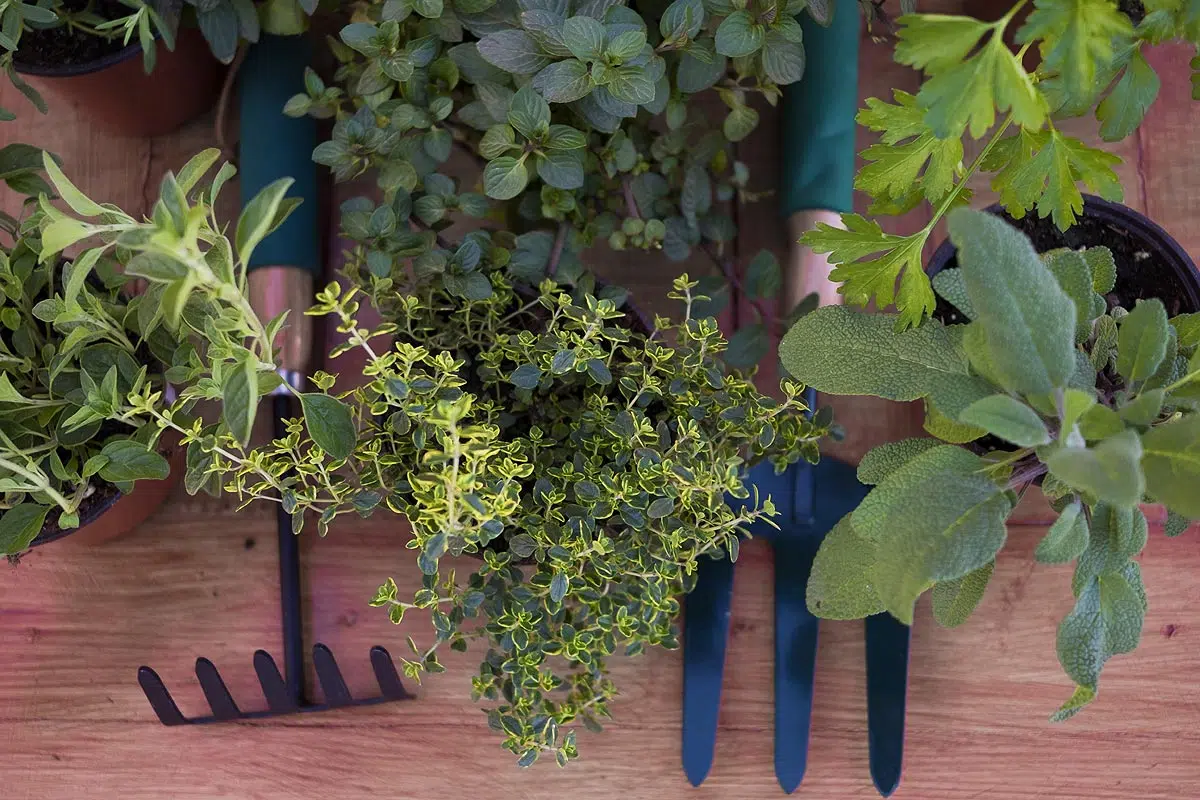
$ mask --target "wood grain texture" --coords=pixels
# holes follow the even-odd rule
[[[717,798],[743,800],[781,796],[772,774],[771,557],[762,542],[746,545],[737,573],[729,657],[714,769],[701,789],[688,787],[679,765],[681,661],[678,653],[660,652],[613,665],[622,694],[605,735],[582,734],[583,759],[564,772],[545,765],[518,772],[467,696],[475,654],[449,655],[450,673],[427,680],[413,702],[248,723],[167,730],[156,722],[134,679],[139,664],[153,665],[189,715],[205,710],[191,667],[197,655],[212,658],[243,708],[262,708],[250,656],[260,646],[279,655],[275,529],[269,508],[236,512],[233,501],[178,495],[147,524],[124,541],[91,550],[65,540],[0,570],[0,732],[5,764],[0,790],[2,800],[256,800],[465,797],[504,800]],[[980,612],[958,631],[937,628],[921,605],[913,639],[905,780],[894,797],[913,800],[1124,800],[1131,797],[1170,800],[1200,796],[1200,698],[1194,678],[1200,656],[1200,543],[1195,532],[1170,542],[1156,525],[1141,561],[1151,605],[1140,651],[1111,661],[1096,705],[1066,725],[1052,726],[1045,718],[1070,692],[1054,656],[1054,626],[1070,605],[1069,569],[1036,567],[1030,556],[1045,527],[1015,524]],[[381,516],[337,525],[327,540],[303,539],[307,635],[331,646],[355,696],[375,692],[367,653],[377,643],[403,655],[406,634],[428,642],[430,625],[416,614],[395,627],[365,602],[388,574],[409,591],[418,584],[402,521]],[[827,800],[876,797],[868,775],[861,623],[823,625],[809,772],[797,796]],[[48,119],[29,112],[0,129],[0,136],[35,142],[59,152],[84,191],[142,212],[163,171],[211,140],[207,120],[154,142],[105,139],[57,107]],[[1133,164],[1146,164],[1146,204],[1188,247],[1200,149],[1192,145],[1200,116],[1186,100],[1186,70],[1174,62]],[[870,445],[911,431],[911,409],[855,401],[837,409],[851,435],[840,454],[852,461]],[[625,256],[605,262],[612,278],[631,284],[655,308],[673,267]],[[885,46],[863,43],[862,94],[912,86],[914,77],[890,64]],[[743,220],[743,255],[761,247],[783,248],[769,201]],[[755,158],[756,176],[770,181],[772,162]],[[21,107],[3,87],[0,102]]]

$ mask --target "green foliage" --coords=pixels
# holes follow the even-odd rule
[[[1170,511],[1168,534],[1177,536],[1200,512],[1194,489],[1200,479],[1200,359],[1193,313],[1169,319],[1160,300],[1143,300],[1133,310],[1111,307],[1096,294],[1113,290],[1116,270],[1113,254],[1103,249],[1037,254],[1023,234],[991,215],[959,208],[948,219],[960,266],[933,283],[968,319],[949,327],[935,320],[901,331],[895,318],[827,306],[802,317],[783,340],[780,356],[789,373],[820,392],[873,395],[898,400],[923,399],[927,412],[926,430],[943,440],[911,439],[881,446],[864,457],[858,475],[873,491],[821,544],[809,586],[808,605],[819,617],[854,618],[884,610],[909,623],[917,596],[932,589],[935,617],[945,625],[961,625],[980,600],[1005,536],[1004,521],[1022,493],[1039,482],[1060,515],[1034,553],[1041,564],[1076,563],[1071,585],[1076,604],[1059,628],[1057,650],[1062,667],[1078,688],[1053,718],[1066,719],[1096,697],[1100,669],[1109,658],[1136,648],[1147,605],[1136,558],[1146,544],[1148,528],[1138,503],[1161,501]],[[993,439],[961,448],[988,433]]]
[[[672,261],[685,261],[697,247],[712,257],[723,281],[736,274],[726,249],[737,233],[726,203],[754,201],[746,165],[736,161],[734,145],[754,131],[760,117],[749,101],[756,94],[775,105],[783,85],[800,79],[805,62],[797,15],[805,9],[805,0],[753,0],[731,4],[678,0],[638,12],[624,2],[469,0],[425,5],[374,0],[362,3],[333,49],[341,64],[332,87],[310,72],[304,93],[291,99],[286,112],[335,119],[333,138],[319,146],[313,156],[343,180],[372,171],[385,195],[379,218],[403,228],[410,217],[422,228],[439,231],[454,212],[505,219],[510,228],[540,237],[536,258],[519,256],[521,278],[534,285],[547,274],[573,279],[584,253],[598,243],[616,249],[662,250]],[[746,367],[763,357],[771,329],[780,327],[766,303],[754,312],[760,317],[733,349],[733,360]],[[483,174],[478,187],[461,186],[441,172],[455,149],[477,160]],[[778,272],[757,261],[747,269],[756,297],[767,300],[779,294]],[[711,105],[698,110],[701,92],[715,91],[729,112],[712,120]]]
[[[166,478],[170,464],[156,449],[164,429],[185,422],[198,398],[224,400],[223,421],[212,428],[246,440],[260,393],[275,386],[270,333],[259,325],[245,300],[245,257],[237,259],[212,212],[220,183],[233,176],[233,167],[224,165],[211,187],[195,188],[220,155],[215,149],[199,154],[176,176],[168,171],[150,221],[138,222],[113,206],[96,204],[73,186],[50,156],[21,144],[0,149],[0,163],[20,161],[31,171],[34,152],[50,179],[49,185],[33,173],[23,173],[41,196],[25,204],[30,214],[25,220],[0,219],[0,229],[12,242],[0,247],[0,360],[5,362],[0,381],[0,482],[5,512],[0,518],[0,552],[11,556],[27,548],[47,521],[67,530],[79,526],[86,501],[104,485],[129,493],[139,480]],[[266,194],[248,207],[242,221],[265,233],[281,220],[282,197]],[[133,298],[123,290],[130,276],[146,277],[151,287]],[[70,260],[61,251],[74,243],[95,243]],[[75,215],[58,210],[47,197],[55,191]],[[168,383],[180,390],[177,402],[169,394]]]
[[[561,763],[577,755],[572,724],[598,725],[617,689],[605,675],[609,656],[675,644],[679,596],[693,586],[698,560],[737,553],[737,538],[755,518],[774,513],[769,498],[733,512],[724,496],[745,497],[744,466],[769,457],[780,469],[801,457],[813,461],[828,424],[806,420],[796,385],[788,384],[781,404],[760,394],[745,377],[724,372],[719,356],[725,345],[713,320],[690,315],[696,283],[679,278],[675,294],[689,313],[678,326],[659,318],[651,330],[613,301],[545,279],[535,289],[512,281],[507,273],[520,248],[519,236],[474,232],[464,239],[474,271],[490,288],[483,297],[458,292],[449,251],[436,249],[418,258],[413,276],[399,259],[387,276],[376,277],[362,249],[352,251],[346,274],[355,285],[344,292],[334,283],[320,293],[313,314],[328,315],[368,357],[365,386],[339,396],[304,394],[304,419],[290,422],[287,436],[248,453],[234,435],[194,425],[184,440],[209,456],[189,464],[189,484],[217,478],[244,498],[279,495],[301,529],[312,511],[322,535],[339,516],[385,509],[406,516],[413,530],[407,545],[425,579],[415,597],[404,598],[390,579],[373,600],[398,622],[414,609],[431,615],[434,642],[414,649],[403,670],[412,679],[441,670],[438,650],[485,638],[489,648],[473,685],[473,696],[489,702],[489,720],[523,764],[552,753]],[[370,331],[357,322],[361,297],[378,309],[383,324]],[[478,559],[475,569],[463,576],[446,559],[467,553]],[[322,373],[313,382],[326,391],[335,378]]]
[[[933,312],[936,298],[921,268],[923,248],[940,220],[970,198],[969,182],[978,173],[988,174],[1004,208],[1016,219],[1032,211],[1066,229],[1083,213],[1080,186],[1108,200],[1121,200],[1122,190],[1114,168],[1121,159],[1064,134],[1057,125],[1065,118],[1094,113],[1105,141],[1118,141],[1135,131],[1156,98],[1161,82],[1143,54],[1143,46],[1177,38],[1200,46],[1200,33],[1191,4],[1177,0],[1119,5],[1115,0],[1018,0],[1000,20],[986,22],[963,16],[906,13],[898,19],[896,61],[922,70],[926,79],[915,95],[896,90],[891,101],[870,97],[858,117],[859,123],[879,134],[879,140],[861,153],[867,164],[856,175],[855,188],[872,197],[871,214],[902,214],[925,202],[933,209],[928,225],[909,235],[886,234],[877,222],[857,214],[844,215],[845,231],[825,224],[802,240],[836,264],[832,276],[851,303],[898,307],[900,327],[913,327]],[[974,161],[963,163],[966,138],[985,141]],[[1032,7],[1023,25],[1016,22],[1018,11]],[[1014,52],[1004,38],[1015,34],[1019,49]],[[1040,58],[1034,70],[1026,69],[1036,53]]]
[[[279,35],[297,35],[307,29],[307,16],[315,11],[319,0],[120,0],[129,10],[123,17],[107,18],[96,12],[90,2],[82,9],[68,8],[62,0],[8,0],[0,5],[0,71],[44,114],[48,108],[39,93],[22,79],[15,69],[20,59],[20,44],[23,34],[62,27],[124,44],[135,41],[142,46],[144,67],[148,73],[154,69],[157,58],[157,44],[160,40],[170,51],[174,49],[177,30],[182,20],[197,25],[216,57],[224,63],[232,62],[240,42],[256,42],[262,31]],[[0,106],[0,121],[13,119],[13,114]]]

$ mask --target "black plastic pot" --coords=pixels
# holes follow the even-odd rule
[[[1158,298],[1163,302],[1169,315],[1200,311],[1200,275],[1192,259],[1173,237],[1144,215],[1126,206],[1085,194],[1083,215],[1074,226],[1063,233],[1050,219],[1039,219],[1032,213],[1016,221],[997,204],[985,209],[1002,217],[1031,237],[1037,250],[1041,252],[1061,247],[1077,248],[1104,245],[1113,250],[1118,270],[1115,291],[1109,295],[1110,305],[1117,304],[1130,310],[1138,299]],[[931,277],[944,269],[957,267],[956,248],[948,239],[937,248],[925,269]],[[956,310],[939,297],[935,317],[947,323],[962,321]]]

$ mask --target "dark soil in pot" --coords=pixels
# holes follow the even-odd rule
[[[996,204],[986,210],[998,215],[1030,237],[1035,249],[1040,253],[1059,248],[1107,247],[1113,254],[1117,269],[1115,290],[1106,296],[1110,309],[1117,306],[1132,310],[1138,300],[1157,298],[1163,302],[1169,316],[1200,311],[1200,276],[1191,258],[1169,234],[1142,214],[1120,204],[1085,194],[1084,214],[1073,227],[1064,232],[1050,219],[1040,219],[1033,212],[1016,221]],[[948,239],[940,245],[929,262],[927,270],[931,277],[944,269],[957,267],[956,250]],[[967,319],[939,295],[933,317],[947,324],[965,323]],[[971,443],[970,448],[978,452],[1009,449],[1009,445],[996,437],[988,436]]]
[[[30,67],[37,71],[82,65],[101,60],[126,48],[122,37],[107,38],[82,31],[66,25],[61,25],[53,28],[26,30],[22,35],[19,49],[15,57],[18,67]],[[83,11],[90,6],[92,12],[107,20],[118,19],[129,15],[133,10],[117,0],[61,0],[64,10],[75,12]]]

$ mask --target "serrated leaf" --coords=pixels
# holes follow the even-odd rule
[[[942,138],[959,138],[968,128],[972,138],[980,138],[993,127],[996,110],[1011,111],[1016,122],[1024,128],[1038,130],[1044,122],[1047,111],[1045,101],[1016,57],[1000,35],[992,35],[976,50],[980,38],[991,30],[992,26],[970,18],[941,15],[912,15],[902,18],[896,55],[897,61],[926,71],[929,76],[918,95],[918,101],[927,112],[925,119],[935,134]]]
[[[548,131],[551,117],[549,105],[531,86],[525,86],[516,92],[511,99],[507,114],[507,120],[510,125],[528,139],[539,138]]]
[[[743,287],[750,298],[767,299],[775,297],[781,288],[782,284],[782,277],[778,260],[770,250],[760,250],[754,257],[747,267],[743,281]]]
[[[1035,558],[1041,564],[1062,564],[1069,563],[1080,557],[1088,547],[1089,535],[1087,520],[1080,502],[1076,500],[1065,508],[1049,529],[1035,550]]]
[[[978,606],[982,599],[994,570],[994,562],[990,562],[957,580],[938,582],[932,590],[932,609],[935,620],[944,627],[956,627],[964,623]]]
[[[873,585],[872,576],[876,562],[877,543],[855,531],[851,522],[851,514],[841,519],[822,541],[814,561],[811,576],[806,588],[806,605],[811,613],[823,619],[860,619],[884,611],[885,607]]]
[[[753,131],[759,122],[759,113],[748,105],[739,104],[730,110],[724,120],[722,130],[726,138],[732,142],[741,141]]]
[[[797,82],[802,78],[805,68],[805,51],[802,43],[789,41],[777,32],[772,30],[766,34],[761,56],[764,71],[770,79],[781,86]]]
[[[647,104],[653,102],[655,95],[655,89],[654,82],[643,68],[632,66],[621,66],[611,70],[605,87],[612,96],[618,100],[637,105]]]
[[[1140,502],[1145,489],[1145,480],[1139,463],[1142,456],[1142,443],[1135,431],[1129,430],[1107,438],[1094,447],[1060,447],[1048,453],[1043,459],[1054,475],[1075,489],[1117,506],[1133,506]]]
[[[894,89],[895,104],[889,104],[876,98],[867,98],[867,107],[859,112],[856,118],[858,122],[882,134],[881,141],[866,148],[861,154],[867,163],[855,175],[855,188],[868,193],[877,200],[893,200],[901,202],[918,190],[930,203],[939,204],[954,187],[956,178],[962,166],[963,146],[960,138],[938,138],[924,123],[924,110],[916,105],[916,96]]]
[[[845,229],[822,223],[799,240],[817,253],[828,253],[835,268],[830,275],[830,281],[842,283],[840,290],[850,304],[865,306],[874,298],[878,306],[886,307],[895,303],[900,312],[898,327],[907,328],[918,324],[935,309],[936,299],[923,268],[923,249],[928,235],[920,232],[907,236],[884,233],[878,223],[856,214],[845,214],[842,219]],[[876,259],[867,257],[880,252],[884,253]]]
[[[549,185],[562,190],[574,190],[582,187],[584,183],[584,174],[583,153],[579,150],[558,150],[549,152],[544,156],[537,159],[537,173]]]
[[[551,59],[542,53],[531,36],[523,30],[502,30],[485,35],[477,44],[479,55],[490,64],[506,72],[524,75],[533,75],[550,63]]]
[[[874,448],[864,455],[857,469],[857,477],[860,482],[867,485],[876,485],[912,459],[928,450],[942,445],[937,439],[918,437],[883,444]]]
[[[582,61],[598,61],[603,57],[605,32],[603,24],[590,16],[578,15],[565,20],[563,27],[563,41],[574,56]]]
[[[1118,141],[1132,134],[1142,122],[1146,113],[1156,98],[1161,84],[1159,77],[1145,59],[1139,45],[1133,52],[1120,79],[1109,93],[1096,107],[1096,116],[1101,121],[1100,132],[1101,138],[1107,141]]]
[[[955,417],[960,422],[982,428],[1006,441],[1021,447],[1032,447],[1050,443],[1051,436],[1040,416],[1032,408],[1007,394],[995,394],[974,402]]]
[[[1110,63],[1114,55],[1113,45],[1119,38],[1132,36],[1133,30],[1129,18],[1118,10],[1117,4],[1108,0],[1039,0],[1016,35],[1020,45],[1038,40],[1042,58],[1040,69],[1059,76],[1065,91],[1073,100],[1072,105],[1088,104],[1103,87],[1097,79],[1098,73]]]
[[[1075,307],[1024,235],[997,217],[983,212],[959,209],[949,214],[948,221],[951,239],[958,249],[958,259],[970,301],[976,313],[976,321],[984,330],[993,366],[1006,389],[1023,394],[1046,394],[1065,387],[1075,370]]]

